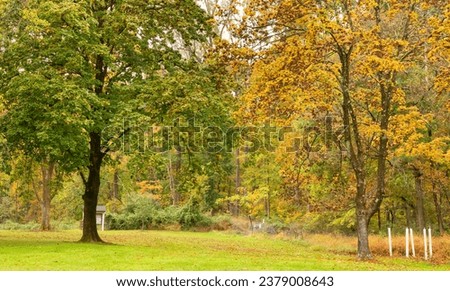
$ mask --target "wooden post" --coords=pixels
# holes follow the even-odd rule
[[[407,227],[406,229],[405,238],[406,242],[405,240],[406,250],[406,257],[409,257],[409,231]]]
[[[388,228],[388,236],[389,248],[389,252],[391,257],[393,256],[392,245],[392,239],[391,232],[391,228]]]
[[[425,260],[428,260],[427,245],[427,233],[425,228],[423,229],[424,243],[424,256]]]
[[[412,228],[408,229],[410,230],[410,238],[411,244],[412,256],[415,257],[415,250],[414,241],[413,232]]]
[[[106,212],[102,213],[102,219],[101,226],[101,230],[104,231],[105,220]]]

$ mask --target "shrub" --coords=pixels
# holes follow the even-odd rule
[[[136,196],[128,203],[121,213],[112,213],[107,215],[107,219],[110,229],[126,230],[127,229],[147,229],[151,225],[152,221],[159,209],[159,207],[153,200],[140,196]]]
[[[181,225],[183,229],[188,229],[194,227],[207,227],[212,225],[212,220],[201,213],[199,207],[195,204],[187,204],[180,209],[178,215],[178,221],[180,225]]]
[[[134,197],[120,213],[111,213],[107,215],[107,219],[110,229],[122,230],[135,229],[158,229],[178,224],[184,229],[189,229],[195,227],[209,227],[212,223],[211,219],[202,214],[198,206],[194,204],[188,204],[180,208],[172,206],[163,208],[149,198],[141,197]]]

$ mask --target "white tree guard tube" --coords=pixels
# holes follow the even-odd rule
[[[429,239],[428,237],[429,249],[429,258],[431,259],[433,254],[432,245],[432,237],[431,228],[429,227],[428,231]]]
[[[406,253],[406,257],[409,257],[409,232],[408,228],[406,228],[405,239]]]
[[[393,256],[392,243],[391,228],[388,228],[388,238],[389,248],[389,252],[391,257]]]
[[[425,260],[428,260],[427,245],[427,232],[425,228],[423,229],[424,243],[424,256]]]
[[[410,233],[410,240],[411,244],[412,256],[415,257],[415,247],[414,242],[413,229],[411,228],[409,229]]]

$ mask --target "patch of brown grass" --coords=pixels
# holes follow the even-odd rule
[[[303,239],[312,245],[325,248],[330,250],[336,253],[343,254],[354,254],[356,257],[357,240],[355,237],[339,235],[335,234],[304,234]]]
[[[314,246],[330,250],[335,253],[340,254],[356,255],[357,249],[357,238],[352,236],[347,236],[332,234],[306,234],[303,239]],[[432,238],[433,254],[431,261],[432,263],[441,264],[450,264],[450,235],[446,235],[444,236],[436,236]],[[371,235],[369,238],[369,244],[373,255],[380,257],[389,257],[389,251],[388,238],[383,236],[375,235]],[[405,257],[405,236],[394,236],[392,240],[393,248],[393,257]],[[424,260],[424,244],[422,236],[415,236],[414,240],[416,260]],[[412,255],[411,245],[410,248],[410,258],[414,259]]]
[[[444,236],[436,236],[432,238],[433,254],[431,261],[435,263],[440,264],[450,263],[450,238],[449,234]],[[383,256],[389,256],[388,238],[380,236],[371,236],[369,242],[371,250],[374,255]],[[393,252],[393,257],[404,257],[406,252],[405,240],[405,236],[395,236],[392,238]],[[415,258],[419,260],[424,258],[424,242],[422,236],[414,236]],[[411,244],[410,246],[410,258],[412,256]]]

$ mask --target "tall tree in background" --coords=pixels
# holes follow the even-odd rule
[[[197,65],[182,56],[182,48],[204,41],[210,29],[204,11],[192,0],[161,1],[157,0],[141,1],[137,0],[87,1],[12,1],[8,2],[2,13],[2,29],[10,33],[2,34],[1,47],[0,93],[5,100],[6,115],[2,117],[6,129],[12,137],[10,143],[23,145],[33,155],[38,148],[42,153],[42,159],[50,158],[57,162],[68,165],[68,170],[78,168],[85,186],[83,235],[81,241],[101,242],[96,226],[96,212],[100,183],[100,171],[106,154],[112,150],[111,144],[126,133],[127,129],[120,126],[125,118],[133,120],[140,114],[147,116],[153,121],[170,108],[174,99],[163,96],[175,96],[180,92],[172,89],[174,80],[170,76],[176,72],[177,77],[195,73]],[[42,151],[42,144],[51,146]]]
[[[358,256],[363,259],[372,257],[369,247],[369,221],[377,213],[386,194],[386,184],[387,161],[394,149],[409,139],[411,135],[419,136],[425,127],[426,117],[420,115],[417,106],[408,102],[410,97],[403,87],[402,80],[410,77],[412,65],[424,59],[424,47],[431,34],[425,28],[429,3],[413,1],[353,1],[349,0],[319,1],[268,1],[250,0],[237,3],[242,9],[240,24],[235,27],[234,34],[241,39],[240,43],[253,48],[258,54],[249,83],[249,88],[242,98],[243,103],[239,114],[243,119],[264,122],[269,119],[279,124],[285,124],[300,118],[320,122],[331,116],[334,120],[333,126],[341,131],[343,138],[334,140],[335,144],[346,152],[355,178],[354,193],[358,239]]]

